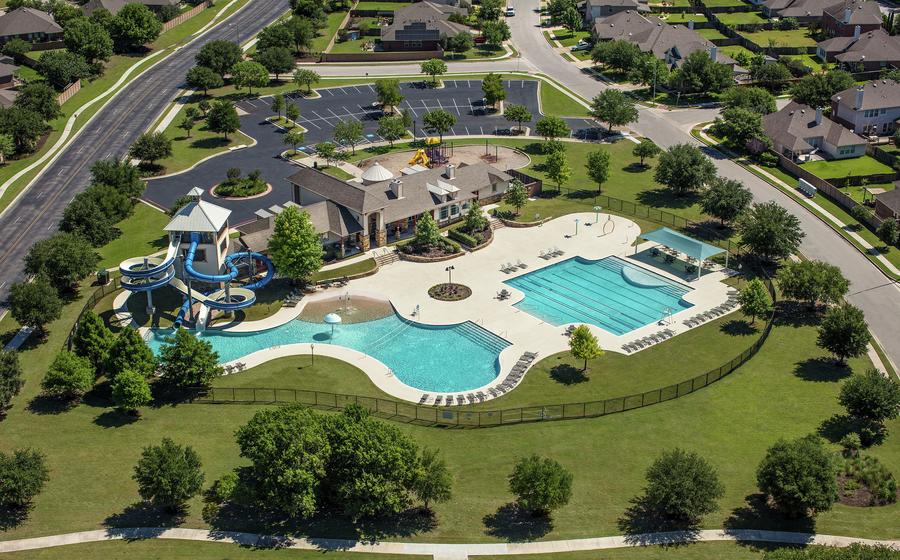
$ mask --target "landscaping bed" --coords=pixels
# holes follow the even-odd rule
[[[248,198],[264,194],[270,191],[272,187],[261,178],[261,173],[257,170],[252,172],[245,177],[240,176],[240,170],[230,169],[228,173],[229,175],[226,181],[215,186],[211,190],[211,194],[217,197],[226,198]]]
[[[839,499],[840,503],[851,506],[862,507],[882,506],[896,502],[898,498],[898,487],[897,482],[892,473],[877,458],[870,456],[857,456],[845,459],[843,467],[838,475]]]
[[[431,287],[428,291],[429,296],[434,299],[441,301],[450,302],[461,301],[471,296],[472,290],[467,286],[456,283],[443,283]]]

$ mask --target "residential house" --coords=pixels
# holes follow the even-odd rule
[[[831,98],[832,104],[832,118],[850,129],[865,135],[892,135],[897,128],[900,117],[900,83],[892,80],[877,80],[861,86],[849,88],[836,94]]]
[[[827,2],[822,0],[765,0],[762,6],[763,13],[766,17],[783,19],[788,18],[793,18],[797,20],[801,23],[807,24],[820,21],[823,15]]]
[[[817,44],[817,57],[824,61],[838,63],[841,67],[854,71],[875,71],[891,67],[900,67],[900,36],[891,36],[884,30],[880,28],[863,34],[857,25],[854,35],[847,37],[842,36],[829,39]]]
[[[452,165],[419,171],[411,169],[408,174],[369,184],[346,182],[312,168],[304,167],[287,179],[292,186],[293,200],[309,213],[312,223],[321,234],[326,247],[342,255],[359,250],[364,251],[413,235],[416,223],[424,213],[430,213],[442,226],[462,218],[473,200],[489,202],[498,200],[506,190],[512,177],[487,163],[456,166]],[[245,236],[244,243],[255,249],[263,248],[270,230],[264,230]]]
[[[159,11],[162,7],[167,6],[177,7],[179,4],[179,0],[90,0],[82,6],[82,11],[89,16],[97,10],[102,8],[107,10],[110,14],[115,15],[127,4],[132,3],[138,3],[143,4],[154,11]]]
[[[862,0],[843,0],[825,8],[821,22],[822,28],[827,34],[834,36],[852,36],[858,33],[857,28],[863,33],[882,29],[882,15],[878,3],[874,1]]]
[[[885,219],[889,218],[900,219],[900,181],[896,181],[894,185],[895,189],[881,193],[875,195],[875,214],[880,218]]]
[[[636,0],[585,0],[584,5],[584,18],[587,23],[593,22],[597,18],[610,16],[624,11],[643,12],[649,12],[650,9],[646,1]]]
[[[0,89],[0,107],[5,108],[9,108],[13,106],[17,97],[19,93],[17,90],[9,89]]]
[[[17,78],[19,67],[14,64],[12,58],[8,57],[0,57],[0,90],[14,87],[17,83]]]
[[[380,50],[389,51],[432,51],[440,49],[442,39],[453,37],[461,32],[469,30],[468,26],[449,21],[450,15],[454,13],[465,15],[466,9],[453,6],[426,1],[414,3],[409,6],[395,10],[392,24],[381,29]]]
[[[0,44],[4,44],[9,41],[16,38],[32,43],[44,43],[62,40],[63,30],[55,21],[52,15],[43,11],[28,7],[21,7],[0,16]]]
[[[805,160],[810,155],[821,152],[830,159],[843,159],[861,156],[865,154],[866,141],[860,136],[836,122],[824,117],[821,108],[815,109],[809,106],[792,101],[781,110],[763,117],[763,127],[768,137],[772,140],[773,148],[777,152],[793,159]]]

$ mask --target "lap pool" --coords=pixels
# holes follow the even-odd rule
[[[426,392],[460,392],[475,389],[493,381],[499,373],[499,353],[510,344],[505,340],[471,322],[442,326],[427,325],[410,321],[392,313],[386,317],[370,321],[336,325],[332,339],[330,325],[298,319],[268,330],[242,333],[209,330],[196,334],[199,338],[208,341],[219,354],[221,363],[237,360],[254,352],[293,343],[336,344],[373,356],[386,365],[402,383]],[[166,337],[172,334],[172,329],[157,329],[150,332],[148,344],[157,355]]]
[[[659,321],[668,314],[674,314],[693,306],[682,298],[690,289],[654,273],[633,265],[618,257],[609,257],[595,261],[575,257],[509,280],[506,284],[523,292],[525,297],[516,307],[538,318],[556,326],[572,323],[585,323],[592,324],[616,335],[622,335],[641,327]]]

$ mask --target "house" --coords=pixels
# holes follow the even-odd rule
[[[593,22],[597,18],[610,16],[624,11],[643,12],[649,12],[650,9],[646,1],[634,0],[585,0],[584,5],[584,18],[587,23]]]
[[[116,15],[127,3],[140,3],[145,5],[152,10],[159,11],[162,7],[167,6],[177,7],[180,0],[132,0],[128,1],[124,0],[90,0],[82,6],[82,10],[88,17],[97,10],[102,8],[108,11],[112,15]]]
[[[451,165],[419,171],[411,168],[410,173],[368,184],[346,182],[309,167],[301,167],[299,171],[287,179],[292,186],[293,201],[309,213],[313,225],[322,236],[324,246],[343,255],[356,250],[364,251],[413,235],[416,223],[424,213],[429,213],[442,225],[461,219],[473,199],[488,202],[498,200],[506,190],[512,177],[487,163],[457,166]],[[243,242],[252,249],[264,248],[271,230],[263,230],[244,236]]]
[[[821,60],[829,62],[837,62],[841,67],[856,71],[875,71],[890,67],[900,67],[900,36],[892,36],[882,29],[862,33],[858,25],[853,35],[848,37],[841,36],[832,38],[818,43],[816,56]]]
[[[896,181],[893,190],[880,193],[875,195],[875,214],[880,218],[885,219],[889,218],[900,219],[900,181]]]
[[[892,135],[897,128],[900,117],[900,82],[889,80],[877,80],[861,86],[849,88],[836,94],[831,98],[833,119],[851,129],[865,135]]]
[[[0,57],[0,90],[14,87],[17,83],[16,79],[20,68],[14,64],[12,58],[8,57]]]
[[[882,15],[878,3],[874,1],[862,0],[843,0],[824,9],[821,24],[823,30],[828,34],[834,36],[851,36],[858,32],[857,27],[862,33],[882,29]]]
[[[8,108],[12,107],[17,97],[19,92],[15,90],[9,89],[0,89],[0,107],[4,108]]]
[[[453,6],[426,1],[415,3],[395,11],[392,24],[381,29],[381,49],[385,51],[431,51],[441,49],[441,39],[453,37],[461,32],[470,30],[466,25],[449,21],[451,14],[456,13],[462,15],[467,14],[465,9]]]
[[[773,144],[773,149],[777,152],[793,159],[804,159],[814,153],[822,152],[831,159],[843,159],[861,156],[865,154],[866,141],[862,138],[840,124],[824,117],[821,108],[814,109],[807,105],[792,101],[781,110],[763,117],[763,128]]]
[[[21,7],[0,16],[0,44],[4,44],[9,41],[16,38],[32,43],[44,43],[62,40],[63,30],[55,21],[52,15],[43,11],[28,7]]]
[[[769,18],[793,18],[804,24],[820,21],[823,15],[826,2],[822,0],[765,0],[762,6],[762,10],[764,15]]]

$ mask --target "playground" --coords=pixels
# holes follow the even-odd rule
[[[520,150],[510,147],[495,145],[467,145],[465,146],[453,146],[448,155],[450,162],[458,166],[465,164],[488,163],[501,170],[519,169],[528,166],[531,162],[530,157]],[[370,158],[363,160],[355,165],[364,171],[377,162],[396,176],[401,175],[401,170],[415,164],[412,160],[416,154],[415,150],[396,152]],[[446,141],[445,144],[452,144],[452,141]]]

